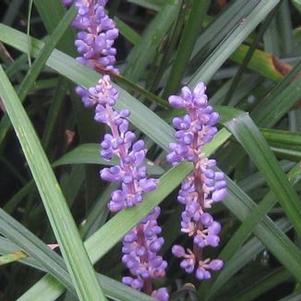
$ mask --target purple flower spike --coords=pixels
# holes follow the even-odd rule
[[[114,156],[119,158],[119,163],[114,166],[102,169],[100,175],[103,180],[120,183],[120,188],[112,193],[108,206],[113,213],[129,207],[135,206],[143,200],[144,193],[155,190],[157,186],[157,179],[148,178],[145,164],[146,149],[142,140],[136,140],[135,134],[129,130],[129,121],[130,111],[126,109],[117,111],[114,107],[118,99],[118,91],[114,88],[108,75],[104,75],[99,81],[97,85],[88,89],[78,86],[75,91],[81,98],[85,106],[95,108],[95,120],[108,126],[111,132],[105,135],[101,145],[101,156],[106,160],[111,160]],[[167,301],[169,297],[166,287],[153,291],[152,280],[157,278],[164,277],[167,264],[157,253],[164,243],[164,239],[158,236],[161,230],[157,223],[157,219],[160,213],[160,208],[156,207],[146,218],[126,235],[123,240],[123,255],[122,260],[133,276],[123,277],[123,283],[135,289],[143,291],[160,301]],[[73,27],[79,30],[75,43],[79,56],[77,61],[101,73],[118,73],[118,69],[114,66],[115,62],[116,50],[113,45],[118,36],[118,31],[113,20],[108,17],[105,11],[106,0],[62,0],[63,4],[67,6],[74,4],[77,9],[77,15],[73,22]]]
[[[216,160],[208,159],[203,153],[203,147],[212,140],[217,131],[215,126],[219,119],[219,116],[208,103],[207,95],[205,94],[206,86],[201,81],[192,92],[188,87],[183,87],[179,96],[173,95],[169,97],[169,102],[172,107],[186,109],[186,114],[181,117],[175,117],[173,120],[173,125],[176,130],[176,143],[171,143],[169,147],[170,149],[167,159],[171,164],[175,165],[184,160],[191,161],[194,165],[194,171],[183,181],[178,196],[178,201],[185,206],[181,216],[181,231],[193,239],[193,252],[189,248],[186,253],[184,248],[176,244],[172,249],[174,257],[182,258],[180,265],[188,274],[194,272],[196,277],[200,280],[210,279],[211,275],[210,271],[216,271],[221,269],[223,265],[222,261],[218,259],[213,260],[207,259],[203,260],[203,250],[206,246],[217,247],[220,241],[219,235],[221,227],[205,209],[211,208],[212,204],[222,201],[226,195],[226,183],[223,173],[216,170]]]
[[[122,258],[123,263],[127,266],[133,276],[134,277],[125,277],[122,279],[123,283],[136,289],[141,290],[160,301],[167,301],[169,297],[166,288],[161,288],[157,290],[153,290],[152,285],[152,280],[164,277],[165,275],[165,270],[167,266],[167,262],[163,260],[163,258],[157,254],[164,242],[163,238],[158,236],[161,230],[157,223],[157,219],[160,213],[160,207],[155,207],[151,213],[138,225],[125,236],[123,240],[123,248],[122,250],[124,254]]]
[[[98,83],[95,87],[88,89],[88,94],[86,98],[87,103],[96,106],[95,121],[106,124],[110,129],[112,133],[104,135],[104,139],[101,143],[102,148],[101,155],[105,160],[111,160],[115,155],[120,159],[119,164],[115,166],[102,169],[100,173],[101,178],[106,181],[121,183],[120,189],[112,193],[109,205],[110,210],[114,212],[119,211],[125,208],[134,206],[142,201],[144,193],[152,191],[157,188],[157,180],[152,178],[147,178],[146,172],[145,161],[146,151],[143,140],[136,140],[135,134],[129,130],[129,123],[127,119],[131,113],[126,109],[122,110],[118,112],[114,107],[118,98],[118,91],[112,86],[109,75],[105,75]],[[160,247],[158,242],[152,248]]]
[[[118,35],[118,31],[113,20],[109,18],[105,11],[105,6],[107,1],[101,0],[73,0],[78,11],[77,15],[73,22],[74,27],[80,30],[77,34],[77,38],[75,41],[75,45],[80,56],[77,60],[95,70],[102,71],[107,71],[118,72],[118,70],[114,67],[116,50],[113,45]]]
[[[78,13],[72,23],[73,27],[79,30],[76,36],[75,45],[80,56],[76,58],[77,61],[87,66],[96,71],[103,73],[118,73],[118,69],[114,65],[116,61],[116,50],[113,46],[117,38],[119,33],[113,20],[105,13],[105,6],[108,0],[62,0],[63,4],[67,7],[74,3]],[[81,97],[83,102],[86,107],[91,107],[95,104],[89,101],[89,92],[84,87],[77,87],[76,90],[77,94]]]
[[[127,119],[130,115],[129,110],[125,109],[117,111],[114,107],[118,99],[118,91],[112,86],[109,75],[105,75],[98,83],[95,87],[89,88],[86,97],[86,102],[92,106],[96,106],[95,115],[95,120],[108,126],[110,133],[106,134],[101,144],[102,148],[101,155],[105,160],[110,160],[115,156],[119,158],[119,163],[115,166],[103,168],[100,173],[101,178],[106,181],[120,183],[120,188],[112,193],[108,206],[111,212],[116,212],[126,208],[135,206],[143,200],[144,193],[154,190],[157,186],[157,180],[149,177],[148,179],[145,164],[146,149],[142,140],[136,140],[135,134],[129,130],[129,123]],[[122,261],[130,271],[132,276],[123,277],[123,283],[153,296],[159,300],[168,300],[168,295],[167,291],[164,287],[153,292],[152,283],[153,279],[164,277],[167,264],[162,257],[157,255],[164,242],[163,238],[158,236],[162,230],[157,223],[157,219],[160,213],[160,208],[156,207],[150,214],[124,237],[122,250],[123,254]]]

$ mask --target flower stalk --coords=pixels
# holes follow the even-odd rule
[[[180,265],[187,273],[194,273],[197,279],[202,280],[211,278],[211,271],[217,271],[223,267],[223,262],[218,259],[212,260],[208,258],[204,259],[203,249],[208,246],[217,247],[220,241],[219,234],[222,226],[206,211],[215,203],[222,201],[226,194],[226,184],[223,173],[216,170],[216,161],[212,159],[208,159],[202,151],[205,144],[210,142],[213,138],[217,131],[216,125],[218,121],[219,116],[208,103],[205,84],[200,82],[192,92],[188,87],[183,87],[179,96],[173,95],[169,97],[169,101],[170,105],[178,109],[182,109],[186,110],[186,114],[181,117],[175,117],[173,120],[173,125],[176,130],[176,143],[170,143],[170,151],[167,156],[167,160],[174,165],[186,160],[192,162],[194,166],[194,170],[183,182],[177,198],[179,202],[185,206],[181,216],[181,231],[193,239],[192,248],[185,250],[182,246],[178,245],[173,246],[172,251],[175,257],[182,258]]]

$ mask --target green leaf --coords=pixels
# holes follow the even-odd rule
[[[273,129],[261,129],[261,133],[262,133],[264,137],[271,146],[280,147],[285,147],[289,149],[300,150],[301,150],[301,137],[300,133],[283,130]]]
[[[0,221],[0,228],[9,232],[15,242],[14,244],[10,240],[0,237],[0,254],[4,254],[11,253],[10,256],[18,256],[17,260],[21,259],[21,263],[25,264],[45,272],[49,272],[53,271],[60,281],[59,283],[53,278],[49,277],[49,283],[53,282],[53,286],[47,287],[39,287],[41,295],[47,292],[51,293],[55,286],[61,286],[61,283],[68,283],[72,290],[74,290],[71,280],[64,263],[63,259],[35,236],[25,228],[6,214],[1,211],[1,218],[4,222]],[[142,301],[153,301],[154,299],[133,289],[103,275],[97,274],[98,281],[102,284],[106,295],[114,300],[123,301],[141,300]],[[24,296],[25,300],[38,300],[26,293]],[[30,252],[27,254],[20,250],[24,246]],[[10,257],[6,259],[15,259]],[[48,300],[46,295],[45,301]],[[28,257],[28,255],[32,255],[32,257]]]
[[[237,116],[225,124],[251,158],[257,167],[262,173],[271,189],[278,198],[281,206],[294,226],[297,232],[301,235],[301,205],[297,194],[288,181],[285,175],[281,169],[275,157],[258,129],[248,114],[242,113]]]
[[[117,102],[116,107],[120,109],[126,108],[130,109],[131,113],[129,120],[156,143],[167,151],[169,143],[173,140],[174,130],[153,112],[120,87],[116,86],[119,91],[121,101]],[[98,80],[100,76],[98,73],[80,64],[74,59],[67,55],[57,50],[54,50],[47,61],[46,65],[80,85],[86,87],[94,86]],[[23,52],[27,51],[26,45],[27,45],[26,35],[18,31],[4,25],[0,23],[0,40]],[[37,56],[44,43],[32,38],[32,55]]]
[[[31,43],[30,30],[31,16],[32,14],[33,0],[29,0],[28,8],[27,23],[27,30],[28,46],[28,63],[31,68]]]
[[[15,209],[18,205],[23,199],[27,195],[31,192],[34,186],[34,182],[32,181],[30,181],[21,188],[10,200],[6,202],[5,206],[3,208],[7,213],[11,214]]]
[[[42,0],[34,0],[34,4],[45,26],[48,33],[52,34],[55,29],[60,21],[63,17],[66,11],[63,6],[61,1],[59,0],[46,1]],[[75,55],[77,50],[73,47],[74,43],[74,38],[75,36],[70,27],[65,30],[63,37],[58,44],[58,49],[62,50],[70,55]],[[51,14],[48,12],[52,12]]]
[[[129,55],[127,59],[128,65],[123,75],[130,80],[137,81],[141,76],[147,66],[151,61],[154,57],[157,50],[164,37],[171,26],[180,8],[181,1],[177,0],[167,0],[161,10],[157,14],[145,31],[139,43],[134,46]]]
[[[239,46],[256,27],[271,11],[279,2],[279,0],[269,0],[265,1],[258,1],[258,3],[253,9],[250,14],[245,17],[243,21],[236,25],[232,32],[222,42],[207,58],[205,62],[201,65],[192,77],[189,82],[189,86],[192,87],[196,85],[200,81],[208,82],[214,74]]]
[[[214,277],[213,281],[209,284],[204,286],[208,292],[210,288],[210,296],[212,296],[237,272],[242,266],[236,263],[236,258],[239,258],[243,248],[244,250],[249,243],[249,241],[245,246],[241,248],[243,244],[249,237],[255,227],[270,210],[274,207],[277,202],[277,200],[272,192],[269,192],[263,199],[259,204],[243,221],[241,225],[228,242],[219,255],[219,257],[226,261],[226,265],[224,269],[218,275]],[[298,163],[290,171],[287,176],[291,184],[295,184],[301,180],[301,171]],[[245,261],[246,264],[249,261]]]
[[[131,92],[132,91],[137,93],[144,97],[148,100],[153,102],[161,107],[165,109],[169,109],[169,105],[168,105],[167,101],[160,97],[143,88],[143,87],[131,81],[125,77],[121,75],[112,74],[113,79],[119,86],[124,87],[129,91]]]
[[[62,38],[63,34],[70,24],[76,14],[75,8],[71,8],[64,17],[59,23],[54,31],[48,39],[46,43],[41,50],[37,53],[37,57],[33,64],[29,69],[18,90],[18,95],[22,103],[24,101],[28,93],[33,86],[35,81],[44,67],[45,64],[49,56],[61,38]],[[1,118],[0,127],[0,145],[8,131],[10,124],[9,119],[7,115]],[[32,41],[31,37],[28,41],[27,45],[31,44],[30,55],[32,51]]]
[[[109,214],[109,211],[107,206],[109,199],[110,201],[111,193],[117,189],[118,189],[118,185],[116,183],[112,183],[105,188],[96,199],[88,214],[86,219],[81,223],[80,232],[81,236],[85,239],[92,235],[95,232],[105,223]]]
[[[258,76],[251,75],[245,75],[241,77],[240,83],[235,92],[235,96],[234,94],[229,101],[229,106],[234,106],[238,103],[245,97],[249,95],[261,81]],[[210,99],[209,101],[211,105],[221,105],[225,103],[225,98],[226,94],[230,87],[232,83],[232,79],[228,81],[219,89],[217,91]]]
[[[259,171],[245,177],[241,180],[237,182],[237,183],[240,188],[246,192],[248,192],[258,188],[266,183],[265,179]],[[284,160],[279,162],[280,166],[284,172],[286,172],[290,170],[290,169],[296,165],[294,164],[296,163]]]
[[[158,11],[161,9],[164,4],[164,1],[160,0],[129,0],[127,1],[141,6],[145,8],[152,9]]]
[[[58,241],[77,292],[81,300],[91,300],[96,299],[105,300],[101,290],[96,279],[94,270],[87,256],[77,230],[76,226],[57,181],[32,125],[13,88],[1,66],[0,68],[0,96],[3,101],[9,117],[13,125],[36,184],[42,199],[53,230]]]
[[[118,159],[114,158],[110,161],[102,159],[100,155],[100,145],[90,143],[92,144],[84,144],[77,146],[77,147],[61,157],[60,159],[53,163],[54,167],[62,165],[75,164],[90,164],[111,165],[115,165],[118,163]],[[165,171],[161,167],[148,160],[147,159],[146,166],[150,175],[160,175]]]
[[[63,283],[74,295],[75,291],[70,278],[67,271],[62,269],[59,255],[55,253],[46,245],[22,225],[15,220],[6,213],[0,208],[0,233],[5,236],[13,242],[17,244],[23,251],[30,256],[34,257],[41,266],[53,275]]]
[[[271,149],[275,154],[278,158],[285,159],[293,161],[300,161],[301,157],[301,151],[291,149],[283,147],[271,147]]]
[[[22,251],[17,251],[15,252],[0,256],[0,265],[3,265],[17,261],[18,261],[28,256]]]
[[[260,279],[251,285],[247,290],[243,292],[239,295],[233,297],[233,301],[250,301],[254,300],[261,295],[266,292],[284,282],[288,280],[289,280],[290,276],[289,272],[285,270],[281,269],[279,270],[273,271],[273,272],[266,276],[262,279]]]
[[[237,1],[232,1],[222,10],[218,16],[211,21],[204,31],[198,38],[192,53],[191,67],[198,66],[197,62],[199,61],[203,62],[206,57],[210,55],[213,51],[235,28],[241,21],[245,16],[249,15],[254,8],[257,4],[257,2],[244,0],[235,0]]]
[[[136,45],[140,42],[141,38],[139,34],[121,20],[119,18],[115,17],[114,20],[116,23],[117,27],[120,31],[123,36],[135,46]]]
[[[301,278],[301,252],[298,248],[273,222],[269,217],[265,216],[253,229],[253,233],[257,236],[264,245],[291,273],[299,282]],[[232,181],[228,178],[228,196],[224,202],[225,205],[239,220],[244,221],[250,212],[259,209],[252,199],[246,194]]]
[[[252,112],[251,115],[258,126],[268,127],[272,126],[284,116],[293,106],[301,97],[301,90],[300,88],[301,78],[295,78],[301,70],[301,62],[299,62],[289,74],[271,91],[255,108]]]
[[[263,135],[271,147],[271,149],[277,157],[287,159],[294,161],[299,161],[301,158],[301,136],[299,133],[295,132],[281,130],[267,129],[260,129]]]
[[[256,49],[250,61],[247,66],[249,69],[258,73],[266,78],[270,79],[277,82],[281,80],[283,76],[276,68],[274,63],[273,62],[273,58],[272,54],[262,51],[263,50]],[[230,59],[237,63],[242,63],[243,60],[245,56],[249,49],[249,47],[245,45],[241,45],[231,56]]]
[[[294,45],[293,34],[293,27],[291,13],[291,8],[289,4],[289,0],[286,0],[281,3],[279,12],[276,17],[277,17],[277,28],[279,33],[279,37],[280,43],[281,55],[286,56],[290,56],[293,52]]]
[[[23,0],[12,0],[11,2],[10,0],[9,6],[6,11],[3,17],[2,22],[7,25],[12,25],[15,19],[20,11],[20,8],[22,5]]]
[[[20,252],[20,247],[12,242],[8,239],[1,236],[0,239],[0,254],[4,255],[5,254],[11,253]],[[30,257],[28,257],[28,255],[24,253],[25,255],[25,257],[19,261],[21,262],[19,263],[25,264],[34,268],[38,269],[43,270],[43,269],[38,263],[36,260]]]
[[[273,53],[278,56],[280,55],[279,35],[277,28],[276,17],[276,15],[274,19],[273,19],[271,24],[265,34],[263,38],[264,50],[268,52]]]
[[[145,294],[140,293],[140,292],[122,284],[106,276],[97,274],[98,280],[102,285],[104,292],[110,299],[118,301],[131,301],[135,300],[144,301],[155,301],[154,299]],[[42,282],[40,281],[38,286],[34,286],[32,290],[28,290],[24,295],[17,299],[17,301],[33,301],[31,300],[40,301],[50,301],[55,300],[62,294],[60,293],[64,291],[64,287],[62,285],[49,275],[48,275],[41,279],[46,279],[47,281]]]
[[[209,0],[192,0],[191,3],[187,2],[187,5],[191,5],[190,6],[187,13],[188,17],[186,21],[175,57],[174,62],[170,71],[166,86],[163,93],[165,97],[169,95],[177,90],[181,82],[185,69],[193,50],[193,47],[196,41],[200,28],[202,24],[208,8],[209,8]]]
[[[163,201],[165,197],[171,193],[192,170],[192,164],[185,163],[171,169],[160,178],[158,188],[153,192],[146,194],[143,203],[135,207],[118,213],[101,228],[85,241],[85,245],[90,258],[92,262],[96,262],[98,260],[107,252],[133,227],[156,206]],[[46,275],[30,289],[25,293],[23,300],[22,297],[18,301],[33,300],[37,301],[42,300],[54,300],[60,296],[64,292],[64,288],[60,285],[58,283],[54,285],[53,279],[50,275]],[[206,145],[205,153],[209,156],[228,139],[230,134],[225,130],[221,130],[215,137],[210,144]],[[52,293],[48,292],[42,295],[40,287],[47,287],[48,281],[52,288]],[[29,296],[33,299],[26,299],[25,296]],[[106,244],[101,244],[102,240],[106,242]]]
[[[47,151],[50,144],[52,138],[52,134],[54,133],[56,123],[66,95],[68,86],[68,82],[67,79],[60,77],[58,82],[57,83],[53,98],[47,115],[46,122],[45,131],[44,129],[42,140],[42,144],[46,151]]]
[[[256,36],[254,40],[243,58],[242,62],[232,80],[231,85],[227,93],[225,102],[228,104],[234,94],[235,91],[238,86],[242,76],[244,73],[247,66],[253,57],[257,46],[260,42],[264,34],[272,21],[274,17],[275,13],[279,7],[280,6],[276,6],[274,10],[270,13],[260,26],[259,30],[256,34]]]
[[[301,297],[301,293],[299,292],[295,292],[297,293],[294,293],[284,298],[279,299],[278,301],[299,301]]]
[[[301,13],[301,0],[291,0],[291,1],[298,11]]]

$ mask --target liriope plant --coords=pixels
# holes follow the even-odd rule
[[[0,105],[2,113],[0,124],[0,183],[3,193],[3,208],[0,212],[0,261],[3,265],[3,289],[0,283],[0,299],[7,300],[149,300],[297,300],[300,296],[297,283],[301,281],[301,256],[298,240],[301,233],[301,209],[299,192],[300,168],[299,102],[300,98],[299,27],[299,14],[297,1],[267,0],[263,1],[153,0],[55,0],[51,1],[33,0],[26,8],[25,1],[2,2],[3,22],[0,26]],[[16,133],[26,160],[18,149],[11,126]],[[27,24],[26,33],[21,33],[24,19]],[[55,179],[50,163],[55,170]]]
[[[194,162],[194,171],[183,183],[177,199],[186,206],[182,214],[181,231],[193,237],[193,248],[185,253],[184,248],[176,244],[173,248],[173,254],[177,257],[183,257],[181,267],[188,273],[194,272],[199,280],[210,279],[211,275],[209,270],[215,271],[221,269],[223,265],[222,261],[217,259],[213,260],[203,258],[202,249],[207,245],[216,247],[219,243],[220,224],[214,221],[211,215],[205,212],[206,208],[210,208],[212,203],[222,200],[226,194],[226,183],[222,172],[215,171],[216,164],[214,160],[208,160],[202,152],[203,145],[211,141],[218,130],[213,126],[218,122],[219,116],[208,103],[204,83],[199,83],[192,93],[187,86],[183,88],[181,96],[169,96],[170,104],[176,108],[185,108],[188,114],[182,118],[176,117],[173,121],[174,127],[178,130],[175,136],[177,143],[170,143],[171,151],[167,158],[173,165],[185,160]],[[76,91],[87,107],[95,107],[95,120],[108,126],[111,133],[105,135],[101,145],[101,156],[106,160],[111,160],[115,154],[119,159],[119,164],[109,168],[102,169],[100,173],[101,178],[106,181],[119,183],[121,187],[111,193],[109,204],[110,211],[115,212],[134,206],[142,202],[144,193],[156,190],[157,180],[147,177],[144,164],[146,152],[143,140],[136,141],[136,135],[130,130],[127,118],[130,114],[128,108],[118,111],[114,107],[119,97],[118,91],[112,86],[110,76],[105,74],[95,87],[85,88],[77,86]],[[153,289],[152,280],[157,278],[164,277],[167,264],[157,253],[161,248],[164,242],[164,237],[158,237],[162,230],[157,221],[161,210],[157,206],[148,216],[124,237],[122,250],[124,254],[122,260],[133,276],[124,276],[122,282],[136,289],[141,290],[159,300],[167,301],[169,296],[166,288]],[[79,29],[75,45],[80,56],[76,60],[96,70],[118,73],[118,69],[114,67],[116,51],[112,46],[118,35],[114,22],[106,15],[105,8],[106,1],[90,1],[74,0],[78,13],[72,25]],[[66,1],[64,5],[71,5],[73,1]]]

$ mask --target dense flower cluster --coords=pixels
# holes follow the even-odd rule
[[[156,189],[157,184],[157,180],[151,178],[147,178],[147,172],[144,164],[146,152],[142,139],[137,141],[134,133],[129,130],[129,123],[127,119],[131,113],[126,109],[118,111],[113,108],[118,98],[118,91],[112,86],[109,75],[105,75],[98,83],[95,87],[90,88],[87,95],[89,103],[96,105],[95,121],[108,125],[111,130],[111,134],[106,134],[101,144],[102,148],[101,154],[104,159],[111,160],[114,155],[119,158],[119,164],[112,167],[102,169],[100,173],[102,179],[111,182],[116,182],[121,184],[120,188],[111,194],[111,199],[109,203],[109,209],[113,212],[119,211],[125,208],[134,206],[142,201],[144,193]],[[124,237],[122,250],[124,254],[122,260],[124,264],[128,267],[133,277],[124,277],[122,282],[138,290],[142,290],[150,295],[161,301],[168,301],[168,291],[164,288],[153,290],[152,285],[152,280],[157,278],[164,277],[167,264],[161,257],[157,255],[164,242],[163,238],[158,236],[161,230],[157,223],[157,219],[160,213],[160,208],[156,207],[146,218],[135,227]]]
[[[118,111],[114,107],[118,99],[118,91],[114,88],[108,75],[104,75],[99,81],[97,85],[88,89],[77,87],[76,91],[86,107],[95,107],[95,120],[108,126],[111,132],[105,135],[101,145],[101,156],[106,160],[110,160],[116,155],[119,159],[119,163],[114,166],[102,169],[100,173],[102,179],[107,181],[120,183],[120,188],[112,193],[108,206],[113,213],[142,202],[144,193],[156,189],[157,180],[147,177],[145,162],[146,151],[143,140],[137,140],[134,132],[130,131],[128,118],[130,114],[129,110],[125,109]],[[166,287],[153,291],[152,280],[157,278],[164,277],[167,264],[162,257],[157,254],[164,242],[163,238],[158,236],[161,230],[157,223],[157,219],[160,213],[160,208],[156,207],[149,215],[126,235],[123,240],[123,261],[130,271],[133,277],[124,277],[122,282],[138,290],[141,290],[161,301],[167,301],[169,297]],[[64,5],[69,6],[74,3],[78,11],[78,13],[72,25],[79,30],[75,44],[80,55],[77,60],[81,63],[97,71],[107,71],[115,73],[119,71],[114,67],[116,50],[113,46],[114,42],[118,35],[114,22],[106,15],[104,7],[108,0],[63,0]]]
[[[109,18],[105,11],[105,6],[108,0],[65,0],[64,3],[70,5],[73,1],[78,13],[72,24],[79,31],[76,36],[75,45],[80,56],[76,59],[81,63],[88,66],[93,69],[103,71],[105,70],[110,71],[117,72],[117,70],[114,66],[115,62],[116,50],[113,45],[118,35],[118,30],[113,20]]]
[[[118,69],[114,65],[116,61],[116,50],[113,45],[118,36],[118,30],[113,20],[109,18],[105,11],[105,6],[108,0],[63,0],[63,2],[67,7],[73,3],[77,9],[78,13],[72,24],[79,31],[76,36],[75,45],[80,56],[76,58],[78,62],[88,66],[92,69],[103,72],[106,71],[118,73]],[[78,86],[76,89],[77,94],[82,98],[83,102],[86,107],[92,107],[93,103],[89,102],[88,92],[84,87]]]
[[[123,248],[122,250],[124,254],[122,260],[131,272],[134,277],[123,277],[122,282],[136,289],[141,290],[143,289],[148,294],[161,301],[167,301],[169,297],[166,288],[161,288],[153,291],[152,284],[152,279],[160,278],[165,276],[165,270],[167,266],[167,262],[160,256],[156,255],[161,248],[164,242],[163,238],[157,235],[161,233],[161,229],[157,223],[157,219],[160,214],[160,207],[155,207],[151,213],[136,227],[129,232],[123,239]]]
[[[75,42],[77,50],[81,56],[76,59],[81,63],[87,65],[93,69],[97,70],[98,68],[116,72],[117,70],[114,66],[116,59],[115,60],[116,50],[113,45],[118,35],[118,31],[113,20],[107,16],[104,7],[107,1],[80,0],[76,0],[75,5],[78,11],[78,15],[73,22],[73,26],[79,29]]]
[[[116,182],[121,184],[121,188],[113,192],[109,204],[109,208],[112,212],[116,212],[128,207],[131,207],[139,203],[143,200],[143,194],[156,189],[157,180],[151,178],[147,178],[147,172],[144,164],[146,153],[143,140],[136,140],[136,134],[129,130],[129,123],[127,119],[131,113],[126,108],[118,112],[114,107],[118,98],[118,91],[112,86],[109,75],[105,75],[98,83],[95,87],[89,88],[87,96],[89,103],[96,105],[95,114],[95,121],[106,124],[112,132],[105,135],[104,139],[101,143],[102,148],[101,155],[105,160],[111,160],[115,154],[119,159],[119,164],[108,168],[103,168],[100,174],[102,179],[111,182]]]
[[[192,250],[188,249],[186,253],[182,246],[175,245],[172,250],[173,254],[179,258],[183,258],[180,265],[188,273],[195,273],[196,277],[201,280],[211,278],[210,270],[215,271],[221,269],[223,265],[222,261],[218,259],[213,260],[207,259],[203,260],[203,248],[207,246],[216,247],[220,243],[219,234],[221,227],[206,210],[211,207],[213,203],[222,201],[226,194],[226,184],[223,173],[216,170],[216,160],[208,159],[203,153],[203,146],[212,140],[217,131],[215,126],[218,121],[219,117],[218,113],[214,112],[212,107],[208,105],[208,100],[205,92],[206,86],[200,82],[192,92],[187,86],[182,88],[180,96],[169,96],[169,103],[174,107],[180,109],[185,109],[187,113],[182,117],[174,117],[173,124],[176,130],[176,143],[170,143],[170,151],[166,159],[174,165],[184,160],[192,161],[194,165],[194,170],[182,183],[178,196],[178,201],[185,206],[183,213],[182,211],[181,231],[189,236],[193,238],[193,246]]]

